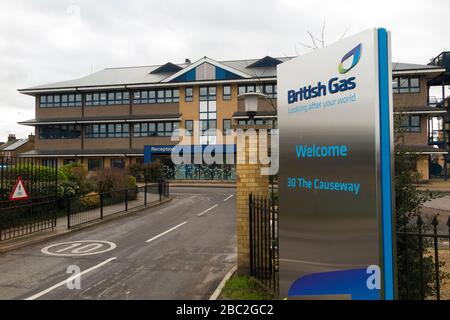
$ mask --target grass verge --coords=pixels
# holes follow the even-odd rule
[[[221,299],[226,300],[274,300],[275,296],[263,287],[250,277],[235,275],[228,280],[223,289],[221,295]]]

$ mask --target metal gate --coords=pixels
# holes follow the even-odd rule
[[[250,275],[260,283],[266,287],[278,297],[279,292],[279,255],[278,232],[278,203],[272,199],[266,199],[250,195],[249,198],[249,221],[250,253]]]
[[[396,232],[397,238],[397,254],[396,259],[398,293],[398,300],[439,300],[447,298],[450,291],[450,283],[447,269],[450,264],[450,216],[445,227],[438,228],[444,223],[439,221],[437,216],[427,218],[428,224],[419,216],[415,222],[411,222],[408,226]],[[279,296],[279,268],[278,205],[276,201],[250,195],[249,200],[250,271],[251,276]]]
[[[7,157],[0,157],[0,241],[6,240],[48,229],[53,229],[56,225],[56,220],[58,171],[56,161],[49,161],[43,165],[41,160],[33,158]],[[10,195],[20,176],[28,193],[29,199],[18,201],[10,201]]]

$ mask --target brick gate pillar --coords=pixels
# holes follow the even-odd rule
[[[249,220],[249,204],[248,202],[250,194],[261,196],[268,198],[269,194],[269,175],[261,175],[261,168],[266,167],[260,163],[258,158],[259,152],[259,147],[267,149],[267,145],[263,144],[259,145],[258,140],[255,140],[246,134],[243,138],[237,138],[237,159],[236,172],[237,180],[236,189],[237,225],[237,253],[238,275],[250,275]],[[239,131],[240,128],[243,132],[247,132],[252,129],[259,133],[259,130],[263,129],[267,130],[268,127],[264,125],[257,125],[247,126],[243,125],[234,127]],[[256,163],[251,163],[255,161],[254,155],[256,155]]]

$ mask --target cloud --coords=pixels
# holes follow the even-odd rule
[[[34,107],[33,98],[19,94],[16,89],[47,83],[77,78],[106,67],[157,64],[169,61],[183,62],[185,58],[198,59],[206,55],[216,59],[235,59],[302,54],[310,50],[299,43],[310,43],[307,29],[319,38],[324,20],[326,21],[325,38],[326,44],[338,40],[347,28],[349,35],[374,26],[384,26],[393,32],[393,58],[398,61],[425,63],[444,49],[450,28],[447,22],[447,15],[450,10],[450,2],[446,0],[379,1],[375,2],[350,0],[337,2],[329,0],[290,0],[270,1],[266,0],[188,1],[177,0],[155,1],[134,0],[56,1],[2,0],[0,4],[0,111],[0,141],[5,139],[9,132],[22,136],[27,135],[32,128],[17,125],[18,121],[34,118]]]

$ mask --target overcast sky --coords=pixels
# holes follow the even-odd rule
[[[450,12],[450,0],[382,0],[372,1],[350,0],[341,1],[329,0],[228,0],[224,1],[168,0],[158,1],[130,0],[126,1],[112,0],[81,1],[49,0],[0,0],[0,141],[4,141],[9,133],[14,133],[23,138],[33,131],[31,127],[18,126],[16,122],[34,118],[34,106],[32,97],[19,94],[16,89],[81,77],[95,71],[108,67],[160,64],[169,61],[177,63],[189,58],[194,61],[206,55],[214,59],[222,60],[303,54],[309,50],[299,43],[311,44],[307,34],[308,29],[319,38],[324,20],[326,21],[325,41],[329,43],[338,40],[347,29],[347,36],[371,27],[384,27],[392,31],[393,41],[393,60],[397,61],[426,64],[432,58],[445,49],[450,50],[450,24],[447,17]]]

